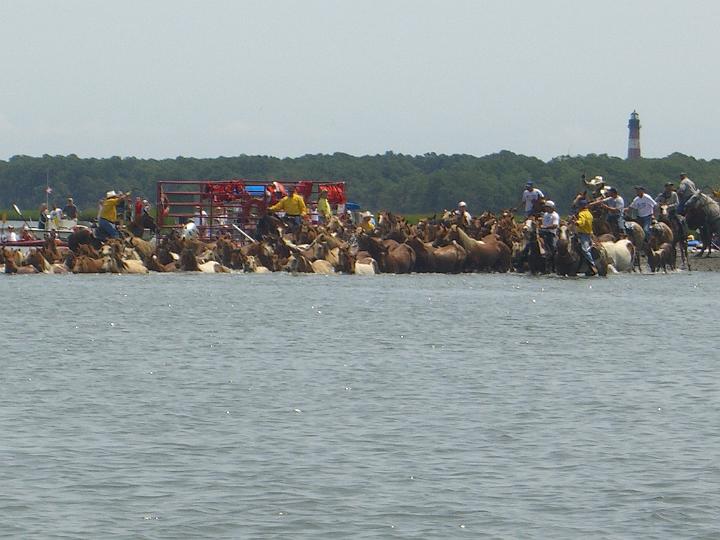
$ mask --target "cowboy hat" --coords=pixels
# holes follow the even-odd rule
[[[113,190],[106,192],[106,198],[114,197],[117,196],[117,193]]]

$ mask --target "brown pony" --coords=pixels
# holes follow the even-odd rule
[[[406,242],[414,251],[416,255],[416,271],[421,272],[458,273],[463,271],[467,257],[467,251],[455,241],[445,246],[434,247],[432,243],[428,243],[422,242],[418,237],[412,237]]]
[[[72,269],[72,273],[104,273],[108,272],[108,257],[104,257],[97,259],[91,258],[85,255],[80,255],[75,257]]]
[[[688,255],[688,248],[687,244],[688,228],[684,217],[679,215],[671,216],[666,205],[660,205],[659,210],[659,221],[666,224],[671,228],[673,237],[673,245],[676,250],[679,249],[682,264],[686,265],[687,270],[691,270]]]
[[[407,244],[400,244],[393,240],[382,240],[366,235],[361,235],[358,239],[359,245],[362,249],[366,249],[377,262],[381,272],[400,274],[412,272],[415,262],[415,253]]]
[[[166,264],[162,264],[160,263],[157,255],[152,254],[146,263],[148,270],[156,272],[172,272],[177,271],[177,266],[174,261]]]
[[[674,246],[668,242],[662,243],[656,250],[649,246],[646,253],[648,262],[650,269],[653,273],[662,268],[663,272],[666,273],[669,266],[671,270],[675,269],[676,254]]]
[[[179,265],[179,269],[183,271],[190,271],[199,272],[200,270],[196,256],[194,248],[190,247],[183,249],[180,255]]]

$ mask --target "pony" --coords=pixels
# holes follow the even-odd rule
[[[472,238],[460,227],[453,225],[450,230],[446,238],[449,243],[455,241],[466,250],[466,268],[472,271],[494,271],[503,273],[509,271],[511,267],[511,255],[510,248],[495,235],[491,234],[478,240]]]
[[[148,229],[154,233],[156,233],[158,229],[155,219],[145,211],[143,211],[135,216],[135,218],[127,224],[126,228],[134,237],[142,238],[145,230]]]
[[[68,235],[67,242],[68,248],[76,254],[80,253],[79,249],[81,245],[87,245],[92,246],[95,250],[99,250],[102,246],[102,241],[95,236],[92,230],[86,227],[77,226],[69,236]]]
[[[558,230],[558,238],[556,244],[556,248],[554,260],[555,270],[558,275],[565,276],[576,276],[579,263],[580,256],[573,247],[572,235],[568,225],[562,224]]]
[[[33,265],[23,265],[22,256],[21,252],[18,250],[11,250],[7,248],[2,248],[2,252],[5,263],[5,274],[34,274],[39,272]]]
[[[650,237],[648,240],[648,244],[651,248],[655,248],[664,243],[670,243],[674,245],[674,239],[672,230],[668,224],[656,220],[650,227]]]
[[[412,237],[406,242],[416,254],[416,260],[415,271],[422,272],[455,273],[463,272],[467,255],[466,250],[455,241],[446,246],[435,247],[430,243],[426,243],[416,237]]]
[[[540,239],[538,233],[538,226],[535,219],[527,219],[522,227],[523,237],[523,243],[518,248],[518,253],[515,260],[517,272],[525,272],[525,264],[527,264],[527,268],[532,274],[543,273],[546,271],[546,259],[544,255],[544,251],[540,243]]]
[[[382,272],[400,274],[412,272],[414,267],[416,258],[415,253],[408,245],[399,243],[393,240],[381,240],[377,238],[366,235],[361,235],[358,239],[359,245],[362,249],[366,249],[377,263]]]
[[[53,269],[51,264],[48,261],[43,254],[41,250],[35,248],[31,248],[26,256],[23,264],[32,266],[40,273],[52,273]]]
[[[582,253],[579,240],[570,227],[563,224],[558,230],[558,237],[555,256],[555,267],[557,275],[566,276],[575,276],[580,272],[590,275],[591,271],[589,264]],[[592,256],[599,275],[603,277],[607,275],[608,267],[608,255],[602,244],[594,243],[591,249]]]
[[[646,254],[650,268],[653,273],[662,268],[663,272],[667,273],[668,265],[672,271],[675,269],[676,254],[674,246],[669,242],[665,242],[660,245],[658,249],[654,249],[648,247]]]
[[[629,239],[621,239],[617,241],[610,241],[600,242],[607,255],[609,262],[617,272],[629,272],[634,271],[635,247]]]
[[[680,252],[681,262],[686,266],[687,270],[691,270],[688,255],[688,247],[687,243],[688,229],[685,217],[678,214],[670,215],[667,205],[660,205],[659,210],[659,215],[658,220],[663,223],[669,226],[672,231],[673,239],[673,247]]]
[[[634,267],[641,271],[640,254],[643,251],[645,242],[645,233],[642,227],[635,221],[626,220],[625,224],[625,228],[627,236],[633,244],[635,256],[633,262]]]

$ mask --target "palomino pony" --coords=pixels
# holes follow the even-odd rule
[[[451,241],[455,240],[464,248],[467,254],[466,267],[471,270],[478,271],[494,271],[503,273],[509,271],[511,267],[511,255],[510,248],[495,235],[492,234],[485,237],[481,240],[476,240],[467,235],[463,229],[453,224],[446,239]]]

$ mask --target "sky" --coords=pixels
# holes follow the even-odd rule
[[[720,123],[718,51],[720,47],[720,1],[652,0],[619,1],[344,0],[121,0],[4,0],[0,20],[0,160],[21,154],[35,156],[76,154],[81,157],[131,156],[153,158],[236,156],[242,154],[285,157],[338,152],[359,155],[393,152],[416,155],[431,152],[480,156],[506,150],[547,160],[563,155],[605,154],[626,157],[629,114],[636,109],[641,119],[641,145],[643,157],[663,157],[676,151],[704,159],[719,158]]]

